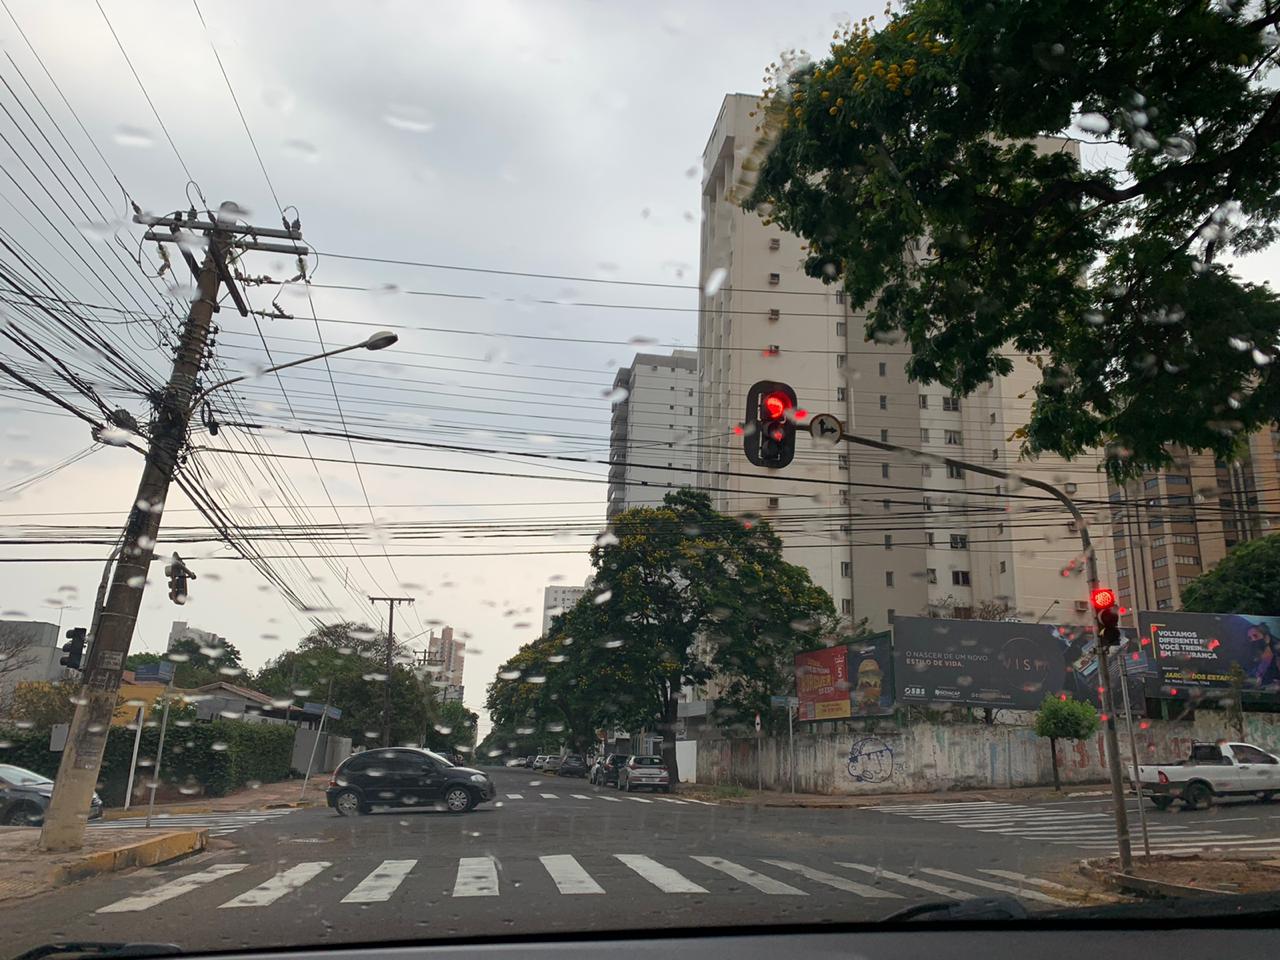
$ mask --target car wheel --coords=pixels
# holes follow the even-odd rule
[[[1193,810],[1208,809],[1213,803],[1213,793],[1207,785],[1201,782],[1189,784],[1183,791],[1183,802],[1187,809]]]
[[[471,809],[475,804],[474,796],[466,787],[456,786],[448,789],[445,794],[444,800],[446,808],[452,813],[463,813]]]
[[[368,809],[359,794],[355,790],[347,789],[338,794],[334,802],[334,809],[341,816],[346,817],[366,813]]]
[[[1172,805],[1172,798],[1167,796],[1154,796],[1150,798],[1156,809],[1161,811],[1166,810]]]
[[[4,819],[4,826],[40,826],[43,821],[43,811],[31,804],[19,803],[9,810]]]

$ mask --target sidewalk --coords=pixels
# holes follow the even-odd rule
[[[1104,799],[1111,795],[1106,783],[1065,785],[1060,793],[1049,787],[1036,787],[951,791],[932,793],[846,795],[811,794],[749,789],[731,786],[696,784],[682,784],[678,789],[679,794],[723,805],[780,808],[854,809],[891,804],[969,802],[1031,803],[1083,799]]]
[[[34,896],[85,878],[135,867],[164,863],[204,849],[207,844],[207,830],[168,831],[158,834],[153,830],[86,830],[82,849],[71,853],[49,853],[38,848],[40,829],[35,827],[0,827],[0,902]]]
[[[320,806],[325,805],[325,792],[329,779],[328,773],[312,775],[307,785],[305,796],[301,799],[303,780],[299,778],[240,789],[223,797],[206,798],[183,802],[157,803],[154,808],[155,814],[193,814]],[[110,820],[146,816],[147,803],[133,803],[129,809],[112,808],[105,811],[104,818]]]

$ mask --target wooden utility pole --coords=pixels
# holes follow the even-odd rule
[[[131,506],[106,602],[94,614],[96,624],[73,717],[40,838],[40,848],[50,851],[72,851],[80,848],[124,669],[172,477],[186,441],[197,384],[207,350],[213,313],[218,309],[219,284],[225,282],[239,306],[242,300],[228,272],[226,254],[231,248],[286,250],[286,244],[263,244],[257,236],[271,236],[300,241],[300,228],[266,229],[242,226],[230,218],[199,222],[193,211],[190,217],[155,218],[139,214],[134,220],[152,226],[145,238],[165,242],[183,241],[183,255],[196,277],[197,295],[191,303],[168,383],[157,402],[142,476]],[[209,244],[203,264],[198,266],[190,252],[191,238],[201,233]],[[296,242],[287,245],[288,252],[306,254],[307,248]],[[168,226],[168,234],[156,234],[155,226]]]
[[[389,606],[387,637],[385,655],[385,672],[383,698],[381,741],[383,747],[390,747],[391,719],[391,687],[393,667],[394,632],[394,610],[397,603],[413,603],[414,599],[406,597],[372,597],[368,598],[372,602],[387,602]]]

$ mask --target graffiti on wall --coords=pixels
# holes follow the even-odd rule
[[[894,753],[891,747],[878,737],[869,736],[855,740],[851,747],[848,762],[848,774],[855,782],[866,783],[885,783],[893,777],[895,763]]]

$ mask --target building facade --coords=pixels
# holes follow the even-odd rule
[[[426,663],[428,668],[434,675],[433,683],[445,692],[441,699],[462,699],[465,658],[465,641],[454,638],[454,632],[452,626],[443,626],[438,637],[433,630],[429,636],[426,654]]]
[[[575,586],[556,584],[547,585],[544,590],[542,625],[543,636],[550,630],[552,618],[568,611],[589,591],[591,581],[589,577],[587,582],[582,586]]]
[[[202,630],[191,626],[186,621],[174,621],[171,625],[166,651],[171,651],[177,643],[186,640],[196,641],[200,646],[209,647],[219,646],[226,642],[224,638],[211,631]]]
[[[852,313],[838,284],[828,285],[803,273],[806,243],[740,207],[750,184],[742,165],[757,144],[754,95],[726,96],[704,152],[700,277],[698,462],[700,481],[721,511],[769,518],[782,537],[787,559],[807,568],[813,581],[829,591],[839,612],[874,629],[885,629],[897,615],[990,616],[1083,623],[1089,618],[1078,531],[1060,504],[1045,493],[945,464],[946,456],[1038,477],[1070,490],[1077,499],[1104,504],[1107,486],[1096,460],[1068,462],[1054,456],[1022,463],[1015,431],[1025,423],[1039,370],[1027,357],[1015,357],[1015,372],[960,399],[939,386],[914,383],[906,376],[907,344],[865,341],[865,315]],[[833,448],[814,445],[806,430],[798,430],[795,461],[782,471],[751,467],[732,428],[744,420],[746,393],[754,381],[784,381],[796,388],[800,409],[837,415],[847,432],[935,455],[929,459],[845,444]],[[1106,510],[1097,510],[1090,524],[1104,577],[1111,569]],[[1075,145],[1044,142],[1041,149],[1070,149]]]
[[[4,709],[18,684],[32,682],[57,682],[79,676],[77,672],[69,670],[60,664],[62,656],[60,632],[56,624],[37,621],[13,620],[0,620],[0,709]]]
[[[683,486],[696,486],[697,450],[694,437],[698,419],[698,394],[697,353],[678,349],[669,355],[638,353],[631,364],[616,371],[613,390],[618,397],[612,405],[607,516],[611,518],[630,507],[659,505],[666,493]]]

